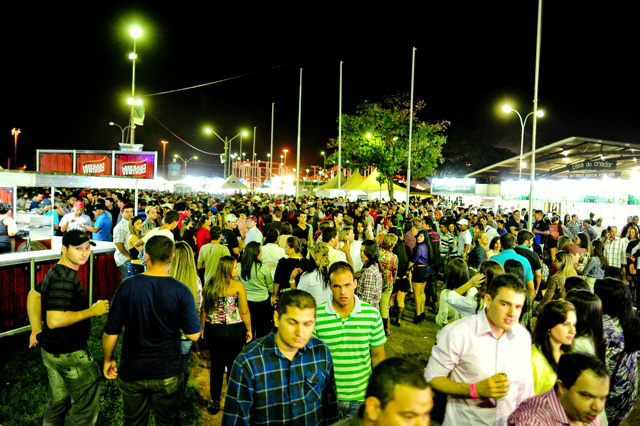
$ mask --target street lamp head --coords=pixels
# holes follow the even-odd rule
[[[130,28],[130,36],[135,39],[139,38],[142,34],[142,30],[140,26],[136,25],[135,25]]]
[[[198,158],[198,156],[194,156],[193,158],[197,160]]]
[[[164,146],[165,145],[169,142],[165,140],[161,140],[161,142]]]
[[[115,124],[115,123],[111,121],[110,123],[109,121],[109,125],[111,126],[114,126]]]
[[[505,105],[502,106],[502,111],[506,113],[511,113],[513,111],[511,107],[511,106],[505,104]]]
[[[212,129],[207,127],[207,128],[204,129],[204,132],[207,134],[212,134],[213,132],[213,130]]]
[[[133,52],[131,53],[130,53],[128,57],[130,60],[134,60],[137,59],[137,54]]]
[[[271,156],[271,154],[269,153],[267,153],[267,157],[270,158]]]
[[[367,139],[371,139],[373,135],[371,134],[373,133],[367,132],[369,133],[365,133],[367,134],[365,135]]]
[[[289,150],[287,149],[283,149],[284,154],[285,153],[288,153]]]
[[[180,156],[178,154],[174,154],[174,158],[178,158]]]
[[[542,110],[537,110],[536,115],[541,118],[544,117],[544,111]]]
[[[243,131],[242,130],[241,135],[246,137],[249,134],[248,131]]]
[[[321,151],[321,153],[320,154],[324,156],[325,155],[325,151]]]

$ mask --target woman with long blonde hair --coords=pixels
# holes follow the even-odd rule
[[[211,361],[210,382],[211,401],[207,404],[207,409],[212,415],[220,411],[220,398],[222,387],[222,381],[225,369],[229,372],[236,357],[242,350],[245,343],[251,341],[252,337],[251,318],[245,289],[242,283],[237,280],[238,276],[237,260],[231,256],[224,256],[219,260],[216,272],[210,281],[206,283],[203,292],[203,300],[204,308],[201,312],[201,320],[204,331],[204,337],[210,352]]]
[[[542,300],[538,306],[541,307],[550,300],[557,299],[561,299],[565,297],[565,293],[564,284],[567,278],[573,276],[577,276],[572,255],[567,250],[559,250],[556,254],[554,262],[557,272],[548,280],[546,292],[545,292]]]
[[[332,294],[331,290],[328,283],[328,272],[327,267],[329,263],[328,256],[329,249],[325,243],[318,243],[310,249],[311,258],[307,270],[301,274],[297,289],[306,291],[314,297],[318,306],[328,301]]]
[[[189,288],[194,298],[196,310],[199,314],[202,303],[202,285],[198,276],[192,249],[186,242],[180,241],[175,244],[174,257],[169,267],[169,274]],[[184,389],[186,389],[189,373],[188,367],[190,354],[193,344],[193,342],[182,335],[181,340],[181,347],[182,365],[184,376]]]

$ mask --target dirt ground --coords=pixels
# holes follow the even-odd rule
[[[387,357],[407,357],[415,360],[421,365],[426,366],[432,348],[435,343],[435,338],[438,328],[434,320],[435,314],[427,310],[425,321],[419,325],[413,324],[414,309],[412,299],[407,301],[407,307],[404,312],[401,327],[392,326],[392,333],[387,342],[385,349]],[[198,401],[202,407],[202,414],[201,425],[217,426],[221,425],[222,412],[212,416],[206,411],[206,404],[209,398],[209,372],[210,364],[208,351],[195,352],[195,363],[191,372],[191,379],[199,391]],[[640,426],[640,404],[637,404],[631,414],[620,426]],[[226,389],[223,388],[221,402],[224,401]],[[432,425],[439,426],[438,422],[432,420]]]

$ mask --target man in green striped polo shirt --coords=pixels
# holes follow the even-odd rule
[[[317,319],[314,335],[322,340],[328,345],[333,359],[338,396],[339,414],[341,419],[356,415],[365,398],[368,381],[372,368],[385,359],[384,345],[386,340],[381,317],[376,308],[360,300],[355,294],[356,282],[352,266],[348,262],[339,261],[331,265],[329,272],[332,297],[327,303],[320,305],[317,309]]]

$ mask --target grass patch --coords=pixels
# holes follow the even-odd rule
[[[28,349],[29,332],[0,339],[0,425],[5,426],[41,425],[44,411],[48,398],[48,381],[46,369],[42,362],[40,348]],[[97,425],[123,425],[122,399],[116,381],[102,379],[100,387],[100,408]],[[190,380],[181,409],[181,425],[200,425],[201,410],[196,399],[198,391]],[[88,344],[90,351],[102,369],[103,352],[102,347],[102,335],[106,321],[106,316],[99,318],[93,318],[91,334]],[[115,350],[116,359],[120,359],[122,337],[121,335]],[[152,418],[150,424],[155,424]]]

